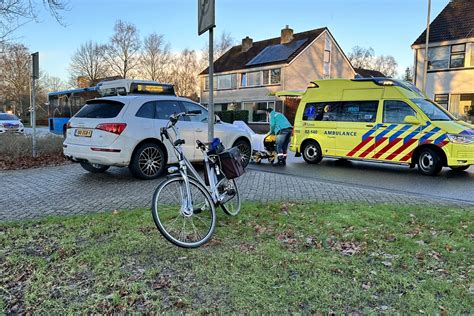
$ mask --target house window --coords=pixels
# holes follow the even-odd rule
[[[458,45],[445,46],[429,48],[428,57],[429,62],[428,67],[429,70],[445,69],[452,68],[460,68],[465,67],[466,44],[456,44]]]
[[[279,68],[275,68],[277,69],[265,70],[262,72],[263,76],[263,85],[275,84],[279,84],[281,80],[281,69]]]
[[[281,101],[260,101],[258,102],[242,102],[242,110],[246,110],[250,112],[249,113],[248,122],[268,122],[267,117],[266,109],[271,108],[279,112],[283,112],[283,105]]]
[[[237,74],[229,74],[225,75],[218,75],[214,76],[214,89],[217,90],[236,89],[237,87]],[[209,90],[209,77],[205,77],[204,88],[204,90]]]
[[[452,45],[451,48],[450,64],[450,68],[459,68],[464,67],[465,55],[465,49],[466,45],[464,44],[460,44],[458,45]]]
[[[323,60],[324,63],[323,68],[323,77],[326,78],[330,78],[330,73],[331,53],[331,42],[330,38],[328,34],[326,34],[325,40],[325,44]]]
[[[470,64],[471,67],[474,67],[474,43],[471,43],[471,49]]]
[[[227,75],[221,75],[217,76],[217,90],[234,89],[238,88],[237,87],[237,75],[235,74],[229,74]]]
[[[280,84],[281,80],[281,68],[276,68],[274,69],[266,70],[253,72],[243,73],[241,75],[241,87],[254,87],[264,85]]]
[[[428,52],[428,70],[444,69],[448,68],[449,64],[449,58],[450,50],[449,46],[442,46],[444,47],[440,47],[430,48]]]
[[[281,81],[281,68],[276,68],[278,69],[274,69],[270,70],[270,83],[273,84],[279,84]]]
[[[253,72],[243,73],[241,79],[241,86],[244,87],[248,87],[257,86],[261,85],[261,72],[259,71],[257,72]]]
[[[437,103],[445,109],[447,110],[448,109],[449,99],[449,94],[436,94],[434,100]]]

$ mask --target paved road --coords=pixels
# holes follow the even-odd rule
[[[436,177],[430,177],[419,174],[417,169],[411,169],[405,166],[354,161],[341,161],[334,159],[324,159],[319,165],[308,165],[301,157],[297,158],[291,154],[287,167],[273,167],[264,162],[260,165],[250,165],[250,168],[256,170],[262,170],[279,173],[307,177],[316,180],[321,180],[330,181],[334,183],[341,183],[357,185],[362,188],[374,188],[388,190],[393,192],[417,194],[434,198],[440,197],[474,203],[474,166],[463,172],[455,172],[448,168],[444,168],[441,174]]]
[[[92,174],[85,171],[76,163],[62,166],[13,171],[4,171],[0,172],[2,183],[0,187],[0,221],[7,221],[38,218],[50,215],[65,215],[82,214],[90,212],[99,212],[140,207],[150,208],[153,191],[162,180],[145,181],[134,179],[126,168],[112,168],[104,174]],[[474,203],[444,198],[412,194],[358,185],[339,183],[332,181],[314,179],[306,177],[291,176],[256,170],[250,170],[239,179],[239,186],[243,200],[264,202],[277,200],[296,201],[357,202],[373,203],[410,204],[419,204],[448,205],[461,208],[474,208]]]

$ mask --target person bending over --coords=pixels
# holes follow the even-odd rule
[[[276,139],[276,148],[278,156],[278,162],[273,165],[279,166],[286,165],[287,152],[290,140],[292,130],[292,126],[286,117],[281,113],[277,112],[271,108],[266,109],[268,116],[269,114],[270,129],[269,133],[277,136]]]

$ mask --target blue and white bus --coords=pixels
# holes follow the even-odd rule
[[[48,113],[50,114],[48,121],[49,131],[56,134],[65,134],[66,129],[69,118],[76,114],[80,110],[87,100],[93,99],[98,97],[111,96],[134,94],[148,94],[175,95],[174,87],[169,84],[164,84],[153,81],[124,79],[117,79],[119,80],[103,81],[95,86],[48,93]]]

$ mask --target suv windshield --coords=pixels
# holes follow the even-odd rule
[[[427,115],[430,120],[437,121],[448,121],[455,120],[455,118],[450,114],[435,103],[427,99],[421,99],[416,98],[418,99],[410,99],[417,105],[418,105],[421,110]]]
[[[16,115],[5,113],[0,113],[0,121],[3,120],[19,120],[17,116],[16,118]]]

